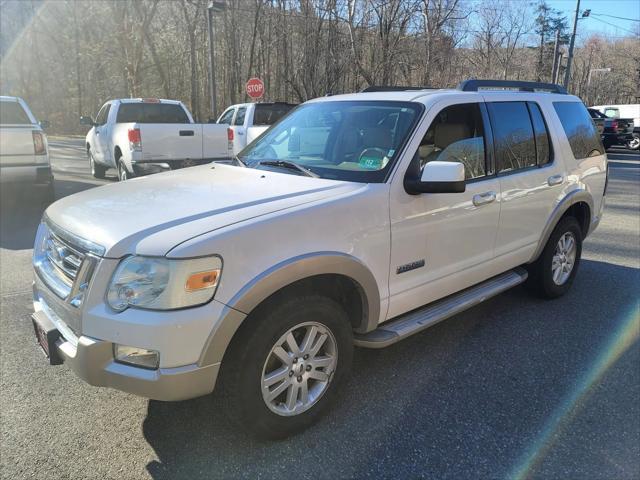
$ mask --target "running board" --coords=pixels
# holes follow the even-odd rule
[[[356,334],[353,341],[356,346],[368,348],[383,348],[404,339],[433,325],[472,307],[509,289],[524,282],[529,274],[522,268],[517,268],[492,278],[474,286],[414,311],[410,312],[383,324],[377,329],[365,334]]]

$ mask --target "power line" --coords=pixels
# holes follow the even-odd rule
[[[640,19],[636,19],[624,17],[615,16],[606,14],[595,13],[591,12],[590,15],[603,16],[609,17],[617,19],[631,21],[640,23]]]
[[[633,31],[619,26],[601,19],[594,17],[593,18],[593,19],[608,25],[616,28],[630,33],[635,36],[638,36],[638,32]]]

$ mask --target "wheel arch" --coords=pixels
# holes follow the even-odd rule
[[[205,365],[221,362],[227,347],[246,318],[270,301],[288,293],[321,292],[341,303],[346,309],[351,320],[354,331],[363,333],[375,329],[378,323],[380,312],[380,296],[378,286],[373,275],[365,265],[350,255],[334,252],[319,252],[289,259],[274,266],[256,277],[246,285],[229,301],[220,321],[207,340],[198,364]]]
[[[594,203],[591,195],[586,189],[577,189],[568,193],[556,206],[546,223],[541,236],[537,247],[529,262],[533,262],[540,256],[554,229],[560,220],[566,216],[574,216],[580,224],[584,239],[589,234],[594,210]]]

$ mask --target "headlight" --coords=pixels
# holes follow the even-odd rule
[[[124,311],[128,306],[155,310],[166,310],[201,305],[211,300],[218,284],[222,267],[222,260],[216,256],[191,259],[171,259],[151,257],[133,256],[123,260],[117,268],[112,278],[107,295],[107,302],[115,311]]]

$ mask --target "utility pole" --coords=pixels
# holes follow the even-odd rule
[[[567,90],[568,88],[573,58],[573,54],[576,34],[577,28],[578,20],[580,20],[579,16],[580,4],[580,0],[577,0],[576,10],[574,19],[574,23],[573,32],[571,37],[568,55],[567,66],[565,72],[564,86]],[[591,10],[587,8],[582,15],[582,19],[589,17]]]
[[[554,48],[553,59],[553,64],[551,78],[551,82],[556,83],[557,71],[559,69],[558,60],[559,57],[558,54],[560,39],[560,27],[556,31],[556,35]]]
[[[214,20],[213,15],[214,11],[220,12],[225,8],[225,4],[220,1],[213,0],[208,3],[207,10],[208,35],[209,51],[209,72],[209,84],[210,104],[211,118],[215,119],[217,111],[216,100],[215,60],[214,53]]]

